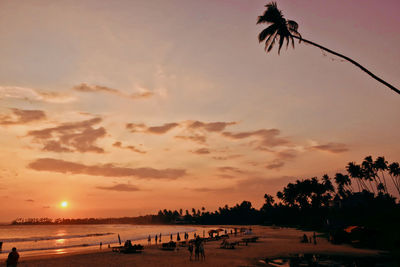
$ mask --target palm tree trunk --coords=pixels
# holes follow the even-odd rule
[[[353,64],[369,75],[373,78],[386,86],[395,92],[399,94],[400,94],[400,90],[395,87],[377,76],[361,65],[355,61],[348,57],[338,53],[320,45],[308,40],[292,35],[292,37],[304,42],[310,44],[330,53],[346,60]]]

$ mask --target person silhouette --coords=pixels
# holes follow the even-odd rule
[[[6,261],[7,265],[5,266],[10,267],[16,267],[18,263],[19,257],[19,253],[18,253],[16,248],[14,247],[13,247],[11,252],[10,252]]]
[[[151,242],[151,236],[149,234],[148,239],[148,243],[150,246]]]
[[[157,246],[158,235],[155,235],[155,243]]]

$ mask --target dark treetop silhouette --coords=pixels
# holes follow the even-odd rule
[[[336,52],[311,41],[307,40],[302,37],[298,31],[298,24],[294,21],[285,19],[281,11],[277,7],[276,2],[271,2],[265,6],[266,8],[264,14],[258,17],[257,24],[265,23],[270,24],[268,27],[261,31],[258,37],[260,43],[261,42],[265,41],[265,51],[270,52],[279,36],[279,42],[278,55],[285,41],[286,41],[286,47],[288,47],[290,40],[294,49],[294,39],[310,44],[330,53],[346,60],[358,67],[369,75],[376,80],[380,82],[388,87],[396,93],[400,94],[400,90],[396,88],[392,85],[380,78],[358,63],[352,59],[348,57]]]

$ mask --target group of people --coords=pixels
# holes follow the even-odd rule
[[[190,261],[192,261],[193,253],[193,249],[195,253],[195,260],[205,260],[204,239],[203,241],[198,235],[194,241],[195,242],[189,242],[188,248],[190,255]]]
[[[302,243],[314,243],[315,246],[317,243],[316,233],[314,231],[313,236],[311,236],[308,238],[306,234],[304,234],[301,240]]]
[[[154,238],[155,244],[161,243],[161,239],[162,235],[161,232],[159,235],[155,235]],[[184,239],[186,242],[189,238],[189,235],[186,231],[184,234]],[[178,242],[181,241],[180,233],[178,231],[176,238],[176,239]],[[148,239],[148,245],[151,245],[152,238],[151,235],[149,235],[147,241]],[[173,238],[173,234],[170,234],[170,239],[172,242]],[[194,234],[194,237],[196,237],[196,234]]]

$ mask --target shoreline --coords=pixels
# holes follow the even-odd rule
[[[261,259],[268,257],[285,257],[299,253],[305,253],[335,255],[360,256],[381,257],[385,251],[355,248],[348,245],[335,245],[331,244],[324,238],[318,237],[317,245],[300,243],[300,237],[305,233],[310,236],[313,232],[300,230],[291,228],[280,228],[265,226],[252,226],[253,234],[248,236],[259,236],[259,241],[255,243],[249,243],[247,246],[243,245],[238,246],[234,249],[220,249],[221,240],[206,242],[205,245],[206,261],[189,261],[189,253],[186,247],[180,247],[175,251],[164,251],[159,249],[159,245],[145,245],[144,252],[139,254],[122,254],[114,252],[106,247],[101,250],[93,250],[82,252],[57,255],[48,255],[24,257],[20,259],[19,266],[128,266],[190,266],[194,265],[221,266],[256,266]],[[247,235],[239,235],[236,237],[231,235],[228,241],[238,241]]]

